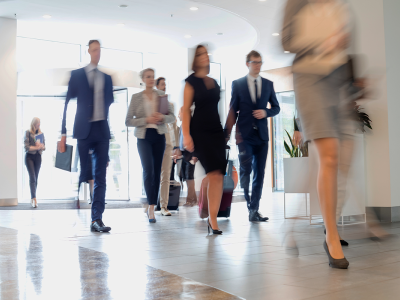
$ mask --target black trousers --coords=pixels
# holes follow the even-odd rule
[[[144,184],[148,202],[149,205],[157,205],[158,196],[160,187],[161,171],[162,164],[166,143],[165,139],[165,135],[158,134],[157,130],[152,128],[146,130],[145,139],[138,139],[137,144],[139,155],[142,163]]]
[[[42,161],[41,154],[37,153],[36,154],[32,154],[26,153],[25,159],[25,163],[29,174],[29,181],[30,185],[31,199],[36,198],[36,192],[38,180],[38,176]]]

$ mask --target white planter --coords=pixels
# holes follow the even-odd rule
[[[298,158],[283,158],[284,166],[284,193],[309,193],[309,157],[302,157]]]

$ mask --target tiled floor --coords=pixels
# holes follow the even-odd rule
[[[307,220],[284,220],[283,215],[283,194],[266,194],[262,203],[261,211],[272,219],[266,223],[248,223],[245,203],[233,203],[231,219],[220,219],[220,229],[224,231],[223,236],[207,236],[206,222],[197,217],[197,208],[183,208],[171,217],[157,216],[157,224],[149,224],[141,209],[109,209],[104,216],[104,222],[113,228],[110,234],[91,233],[88,229],[90,210],[62,210],[0,211],[0,299],[206,299],[311,299],[399,299],[400,289],[400,231],[400,223],[389,224],[384,227],[395,237],[382,243],[371,241],[364,225],[352,225],[340,229],[341,236],[350,242],[350,247],[343,249],[351,265],[348,270],[335,270],[328,267],[327,258],[322,247],[324,236],[322,226],[310,226]],[[292,245],[295,240],[299,249],[286,248],[285,244]],[[297,201],[293,200],[290,205],[295,205]]]

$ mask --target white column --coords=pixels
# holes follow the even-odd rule
[[[17,86],[16,47],[17,23],[15,19],[0,18],[0,138],[2,146],[0,148],[0,206],[18,205],[17,174],[17,149],[18,145],[17,132],[17,96],[16,92]]]
[[[387,222],[400,221],[400,159],[398,152],[400,145],[400,138],[397,112],[400,111],[399,90],[398,86],[400,65],[399,55],[400,51],[400,42],[398,36],[400,25],[398,14],[400,10],[400,0],[349,0],[356,17],[356,24],[357,44],[359,52],[365,55],[365,62],[360,69],[373,79],[372,83],[375,88],[375,97],[364,106],[372,121],[373,131],[365,136],[365,161],[367,196],[367,206],[374,207],[380,219]]]

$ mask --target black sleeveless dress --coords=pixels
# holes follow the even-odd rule
[[[190,124],[190,133],[193,140],[195,149],[193,155],[198,158],[207,173],[218,170],[219,170],[225,175],[227,163],[225,151],[225,138],[218,111],[218,105],[220,98],[220,87],[214,79],[214,88],[208,90],[203,79],[196,77],[192,74],[185,80],[194,88],[194,95],[193,102],[195,105],[195,109]]]

